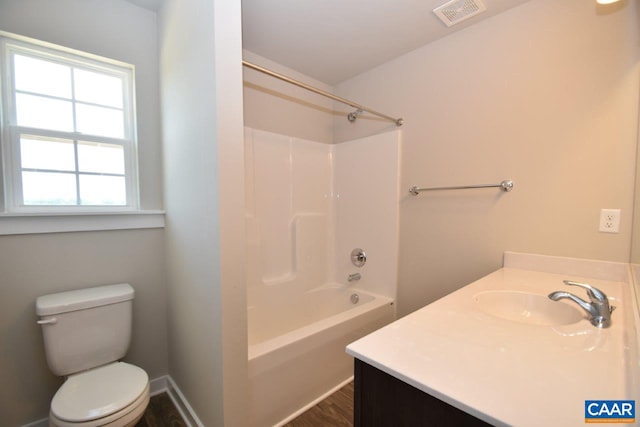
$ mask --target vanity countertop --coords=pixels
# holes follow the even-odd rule
[[[627,264],[572,259],[512,253],[505,253],[505,267],[350,344],[346,349],[349,354],[439,399],[494,425],[532,426],[553,425],[572,426],[585,425],[584,400],[633,400],[638,398],[637,314]],[[612,313],[612,326],[603,330],[592,326],[581,308],[579,319],[569,324],[542,325],[505,319],[482,309],[478,303],[478,295],[504,290],[547,296],[551,291],[564,290],[586,298],[584,290],[562,284],[566,279],[590,284],[604,291],[617,309]],[[578,305],[563,299],[555,304]]]

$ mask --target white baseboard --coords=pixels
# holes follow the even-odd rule
[[[274,427],[281,427],[288,423],[319,403],[345,386],[349,383],[354,380],[354,376],[350,376],[350,377],[337,385],[325,393],[309,403],[288,416],[279,422],[274,425]]]
[[[47,418],[46,418],[26,424],[21,427],[49,427],[49,419]]]
[[[204,424],[199,419],[195,412],[187,400],[184,395],[171,378],[172,377],[167,376],[167,391],[169,396],[180,413],[183,419],[189,427],[204,427]]]
[[[150,380],[149,384],[150,388],[150,395],[153,396],[166,392],[169,396],[181,415],[188,427],[204,427],[204,425],[199,419],[186,399],[183,394],[171,378],[170,376],[167,375]],[[49,427],[49,418],[44,418],[24,425],[21,427]]]
[[[162,393],[168,391],[168,375],[163,375],[165,376],[159,377],[149,381],[150,391],[150,396],[154,396]]]

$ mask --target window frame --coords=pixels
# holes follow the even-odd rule
[[[78,51],[53,44],[11,34],[0,31],[0,67],[1,72],[0,91],[0,140],[3,193],[0,201],[3,212],[7,214],[50,214],[68,213],[72,214],[91,213],[112,213],[140,211],[137,145],[137,130],[135,100],[135,67],[130,64]],[[89,135],[74,131],[70,132],[17,126],[16,95],[13,56],[19,54],[75,68],[121,78],[123,83],[123,94],[124,138],[117,138]],[[20,156],[20,135],[31,135],[49,138],[60,138],[73,141],[74,145],[83,141],[119,145],[123,147],[126,205],[24,205],[22,198],[22,166]],[[77,177],[81,173],[77,168],[73,173]],[[79,102],[74,98],[71,102],[75,104]]]

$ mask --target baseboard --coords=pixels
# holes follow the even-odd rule
[[[181,391],[173,381],[170,376],[166,375],[150,380],[149,384],[150,390],[150,395],[153,396],[166,392],[176,407],[188,427],[204,427],[204,425],[199,419],[186,399]],[[21,427],[49,427],[49,418],[44,418],[24,425]]]
[[[182,392],[171,378],[170,376],[167,376],[167,392],[188,427],[204,427],[204,424],[200,420]]]
[[[168,378],[170,378],[166,375],[161,377],[156,378],[149,381],[150,392],[150,396],[154,396],[168,391]]]
[[[166,392],[170,398],[188,427],[204,427],[204,425],[199,419],[182,392],[171,378],[170,376],[166,375],[150,381],[150,395],[152,396]],[[32,426],[35,427],[45,427],[43,426]]]
[[[46,418],[26,424],[21,427],[49,427],[49,419],[47,418]]]
[[[354,380],[354,376],[350,376],[350,377],[337,385],[325,393],[309,403],[288,416],[279,422],[274,425],[274,427],[281,427],[288,423],[302,414],[325,399],[345,386],[350,382]]]

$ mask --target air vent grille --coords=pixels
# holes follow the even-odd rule
[[[486,10],[486,6],[479,0],[452,0],[434,9],[433,12],[449,27],[462,21],[478,14]]]

